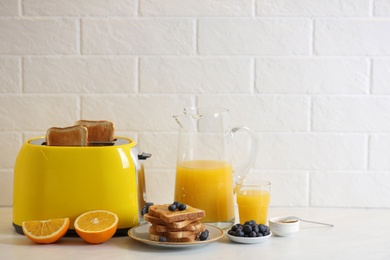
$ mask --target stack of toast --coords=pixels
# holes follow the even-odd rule
[[[150,240],[157,241],[161,241],[162,238],[168,242],[192,242],[196,240],[202,232],[206,232],[206,227],[199,221],[206,215],[204,210],[194,208],[187,205],[187,209],[180,211],[170,211],[168,208],[170,204],[164,204],[162,205],[151,205],[147,214],[144,215],[145,220],[149,221],[152,224],[149,228],[149,234]]]

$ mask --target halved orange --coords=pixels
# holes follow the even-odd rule
[[[110,239],[115,233],[117,229],[118,223],[118,216],[114,213],[109,211],[103,210],[95,210],[84,213],[75,219],[74,226],[76,232],[82,239],[89,243],[93,244],[97,244],[102,243]]]
[[[48,244],[53,243],[57,241],[66,234],[69,227],[70,222],[69,218],[56,218],[58,219],[40,220],[26,221],[22,222],[22,228],[25,236],[34,242],[42,244]]]

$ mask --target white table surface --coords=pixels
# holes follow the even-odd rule
[[[330,259],[390,259],[390,209],[343,209],[321,208],[271,208],[268,217],[295,215],[305,219],[323,222],[332,223],[335,227],[329,227],[306,223],[301,223],[301,231],[293,237],[278,237],[272,236],[267,242],[258,244],[237,244],[232,242],[225,236],[218,241],[201,246],[183,249],[163,248],[143,244],[128,237],[115,237],[102,244],[96,245],[90,245],[75,237],[64,237],[55,244],[43,245],[35,244],[22,235],[16,233],[12,225],[12,208],[0,208],[0,259],[134,259],[196,259],[200,260],[209,259]]]

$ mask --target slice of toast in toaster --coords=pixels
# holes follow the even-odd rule
[[[113,142],[114,136],[114,123],[110,121],[104,120],[99,120],[95,121],[91,120],[80,120],[75,122],[75,125],[80,125],[86,127],[88,130],[88,142]]]
[[[186,209],[181,211],[177,210],[176,211],[172,211],[168,210],[169,204],[164,204],[162,205],[151,205],[149,208],[149,214],[155,217],[157,217],[167,223],[171,223],[179,221],[188,220],[192,220],[202,218],[205,216],[205,211],[200,209],[195,208],[188,205],[187,205]]]
[[[88,133],[87,128],[79,125],[74,126],[61,128],[62,127],[52,127],[47,130],[46,135],[46,145],[51,146],[86,146],[88,142]]]

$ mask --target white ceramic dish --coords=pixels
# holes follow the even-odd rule
[[[205,245],[209,243],[214,242],[221,238],[223,235],[223,230],[217,227],[210,225],[204,224],[209,231],[209,238],[204,241],[196,241],[187,243],[185,242],[165,242],[153,241],[149,239],[149,228],[151,224],[147,222],[147,224],[140,225],[133,228],[128,231],[128,235],[133,239],[146,244],[161,247],[182,248],[187,247],[191,247]]]
[[[284,237],[295,235],[299,230],[300,225],[300,221],[298,220],[291,222],[285,223],[281,221],[287,217],[275,217],[270,219],[269,220],[269,224],[270,230],[275,234],[273,235]]]
[[[267,241],[272,236],[272,232],[270,232],[270,234],[266,236],[260,237],[238,237],[230,235],[226,232],[227,237],[232,241],[238,243],[246,244],[250,244],[261,243]]]

